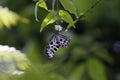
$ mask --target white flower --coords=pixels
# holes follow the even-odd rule
[[[58,31],[62,31],[63,27],[59,25],[55,25],[55,30]]]
[[[19,75],[24,74],[24,72],[22,71],[16,70],[11,74],[16,75],[16,74]]]
[[[0,45],[0,72],[9,74],[16,75],[16,74],[19,75],[23,74],[26,69],[29,68],[30,63],[28,59],[24,53],[20,52],[20,51],[15,49],[14,47],[10,47],[7,45]]]
[[[18,50],[17,51],[14,47],[10,47],[6,45],[0,45],[0,53],[1,51],[10,52],[14,54],[17,54],[23,56],[25,56],[23,53]]]

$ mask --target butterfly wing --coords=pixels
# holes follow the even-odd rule
[[[69,37],[58,33],[54,33],[50,40],[49,41],[46,48],[46,52],[49,58],[53,58],[54,54],[58,49],[58,48],[62,47],[60,48],[64,48],[68,47],[68,46],[70,42],[70,38]]]
[[[60,34],[57,36],[57,41],[59,42],[60,46],[60,47],[64,48],[68,47],[68,46],[70,43],[70,38],[67,36]]]
[[[54,34],[51,38],[47,45],[46,50],[46,52],[49,58],[52,58],[53,57],[55,52],[57,51],[60,46],[58,41],[57,40],[57,34]]]

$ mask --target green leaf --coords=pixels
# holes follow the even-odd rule
[[[65,9],[66,10],[67,10],[71,13],[76,15],[77,17],[77,11],[75,6],[74,5],[72,1],[68,0],[60,0],[60,2],[63,6]]]
[[[81,15],[81,13],[83,13],[93,5],[96,0],[89,0],[91,1],[85,0],[74,0],[74,4],[76,8],[79,15],[80,17]]]
[[[25,18],[21,17],[17,14],[13,12],[6,7],[4,7],[4,8],[0,6],[0,29],[4,27],[4,25],[8,28],[10,28],[14,25],[16,25],[18,20],[23,21],[21,22],[27,23],[28,22],[29,24],[29,20]]]
[[[11,26],[17,24],[17,22],[18,18],[19,18],[17,14],[13,12],[6,8],[1,8],[0,11],[0,19],[1,23],[5,25],[6,27],[11,28]]]
[[[113,56],[109,56],[111,55],[106,51],[108,50],[105,50],[102,46],[101,48],[100,44],[96,43],[91,47],[91,49],[94,53],[94,55],[109,63],[115,62],[114,61],[112,57]]]
[[[40,31],[41,33],[43,29],[48,25],[55,22],[57,20],[56,13],[55,11],[48,13],[46,17],[44,19],[41,25]]]
[[[3,25],[0,19],[0,30],[3,26]]]
[[[100,52],[96,52],[95,55],[101,58],[109,63],[113,63],[114,60],[113,59],[107,52],[108,51],[102,50],[104,51],[101,50]]]
[[[52,72],[48,75],[49,79],[50,80],[57,80],[55,79],[60,80],[64,80],[65,79],[63,75],[53,72]]]
[[[36,21],[40,22],[39,21],[39,20],[37,16],[37,14],[38,6],[48,11],[48,8],[44,0],[39,0],[39,2],[36,2],[35,9],[35,15]]]
[[[77,66],[77,69],[76,67],[70,75],[70,80],[82,80],[83,74],[84,76],[85,68],[85,64],[81,64]]]
[[[43,8],[48,11],[48,8],[44,0],[40,0],[38,3],[37,1],[37,5],[42,8]]]
[[[103,64],[104,63],[102,63],[98,60],[94,58],[90,58],[89,60],[88,58],[87,64],[88,68],[88,72],[89,76],[93,79],[91,80],[107,80],[106,76],[105,67]]]
[[[75,28],[74,22],[70,14],[67,12],[63,10],[61,10],[59,11],[59,15],[65,22],[69,23],[70,26],[68,28],[72,26]]]

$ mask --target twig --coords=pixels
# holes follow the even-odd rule
[[[90,13],[91,9],[95,8],[95,6],[102,0],[97,0],[92,6],[83,13],[85,16],[89,11]]]

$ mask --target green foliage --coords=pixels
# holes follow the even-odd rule
[[[69,23],[68,27],[67,28],[71,27],[72,25],[75,29],[74,20],[73,22],[72,18],[69,13],[63,10],[61,10],[59,11],[59,15],[65,22]]]
[[[74,1],[66,0],[59,0],[61,4],[62,4],[65,9],[66,10],[67,10],[71,13],[76,14],[74,15],[79,16],[77,14],[77,10],[73,2]]]
[[[78,14],[79,17],[81,13],[83,13],[88,9],[94,4],[96,0],[89,0],[91,1],[83,0],[75,0],[73,1],[74,3],[75,8],[76,7]],[[87,4],[87,5],[86,6],[86,4]]]
[[[94,50],[94,55],[95,55],[100,58],[102,58],[102,60],[106,61],[111,64],[114,60],[112,58],[106,50],[101,47],[98,43],[95,43],[91,49],[93,52]]]
[[[47,6],[44,0],[41,0],[35,4],[38,5],[40,7],[45,8],[43,9],[48,10]]]
[[[90,58],[89,60],[88,58],[87,64],[88,62],[87,66],[88,68],[88,72],[90,76],[92,79],[93,80],[108,80],[106,78],[106,74],[104,65],[98,60],[94,58]]]
[[[70,80],[78,80],[82,79],[85,72],[85,64],[84,63],[79,65],[71,72],[70,76]]]
[[[55,11],[48,13],[46,17],[44,19],[41,25],[40,31],[41,33],[43,29],[48,25],[55,22],[57,20],[56,13]]]
[[[29,23],[29,20],[25,18],[21,17],[15,13],[11,11],[7,8],[2,8],[4,7],[0,6],[0,29],[3,28],[4,24],[7,28],[11,28],[11,26],[16,25],[18,21],[19,20],[25,23]]]
[[[57,13],[53,14],[50,12],[48,13],[46,17],[43,21],[41,25],[40,32],[49,24],[51,24],[55,22],[56,20],[57,22],[61,19],[68,23],[69,24],[67,28],[70,28],[72,25],[75,29],[75,26],[71,16],[67,11],[63,10],[58,10],[57,8],[57,11],[54,11]],[[77,17],[77,13],[75,8],[73,4],[72,3],[72,2],[65,0],[67,1],[62,1],[60,0],[60,1],[65,8],[66,10],[70,11],[70,12],[75,14]],[[45,1],[43,1],[43,0],[38,2],[37,1],[36,6],[38,6],[45,9],[45,10],[49,11],[47,8]],[[36,11],[37,11],[36,9],[35,14],[36,19],[38,22]],[[53,22],[49,22],[50,20],[50,18],[52,18],[51,21]],[[67,6],[66,4],[67,2]],[[57,4],[58,6],[58,3]],[[37,7],[36,8],[37,10]]]
[[[94,4],[95,0],[91,2],[93,3],[91,4],[90,2],[83,0],[73,0],[75,1],[67,0],[58,0],[56,1],[57,9],[52,11],[56,11],[57,15],[55,15],[57,19],[57,21],[56,19],[57,24],[60,24],[61,19],[63,19],[67,24],[68,22],[68,24],[67,28],[74,27],[75,29],[75,25],[74,25],[79,19],[80,18],[86,14],[88,11],[89,13],[89,9],[94,8],[94,7],[97,3],[97,1],[94,5],[93,2]],[[36,3],[36,7],[35,10],[36,8],[35,15],[36,19],[38,22],[37,15],[37,13],[36,15],[37,11],[37,6],[41,7],[42,8],[43,8],[49,12],[48,8],[47,7],[46,2],[43,0],[41,0]],[[63,10],[60,9],[58,5],[59,5],[58,2],[59,1],[61,3],[64,8]],[[70,13],[74,14],[76,17],[74,22],[73,20],[73,16],[72,18]],[[90,4],[86,6],[85,4],[85,7],[83,3],[87,4],[85,3],[87,2]],[[40,32],[41,32],[43,28],[46,28],[42,26],[41,25]],[[49,19],[48,21],[45,23],[49,23]],[[44,24],[44,20],[43,23],[41,24]],[[52,6],[55,7],[55,5]],[[54,20],[54,21],[52,23],[56,21]],[[94,6],[91,5],[93,4]],[[43,25],[46,26],[48,25]],[[58,14],[59,12],[59,16]],[[80,7],[82,8],[79,8]]]

